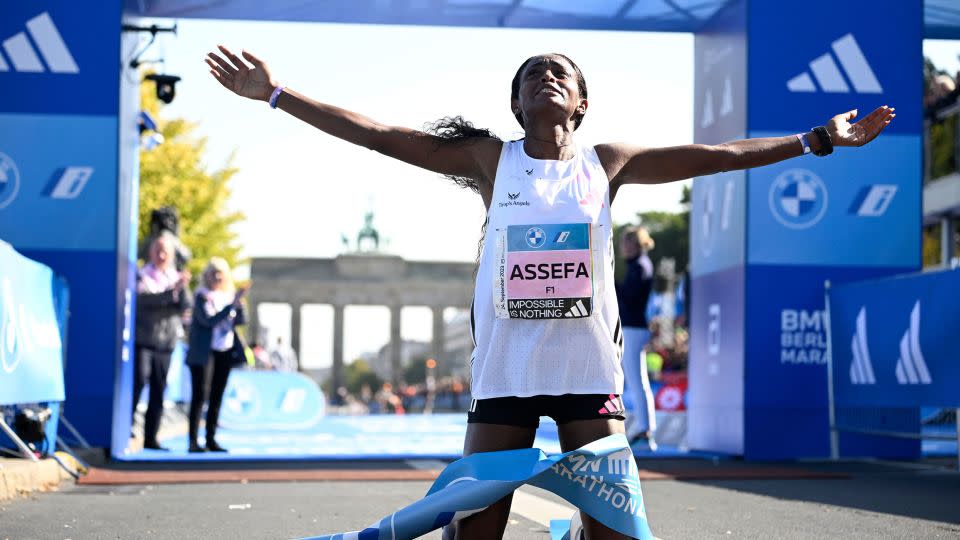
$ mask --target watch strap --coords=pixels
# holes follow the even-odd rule
[[[819,141],[820,145],[819,150],[815,151],[815,155],[822,157],[831,154],[833,151],[833,146],[831,138],[827,129],[823,126],[817,126],[812,129],[812,131]]]

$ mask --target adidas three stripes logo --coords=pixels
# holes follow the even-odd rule
[[[851,93],[850,87],[844,77],[844,73],[853,86],[856,93],[880,94],[884,91],[853,35],[847,34],[833,42],[831,47],[833,56],[830,51],[808,62],[813,78],[805,71],[787,81],[787,87],[792,92],[817,92],[818,85],[821,91],[829,93]],[[839,62],[839,67],[834,60],[834,55]]]
[[[20,32],[2,41],[2,48],[5,55],[0,55],[0,72],[11,71],[11,65],[14,72],[41,73],[45,72],[79,74],[79,68],[49,14],[45,12],[29,20],[26,24],[27,32]],[[10,64],[6,63],[9,58]]]

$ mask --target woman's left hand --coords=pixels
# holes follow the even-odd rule
[[[856,109],[833,117],[827,124],[826,128],[830,135],[834,146],[860,147],[868,143],[877,137],[896,115],[894,113],[895,109],[885,106],[876,109],[866,117],[854,123],[849,122],[858,116]]]

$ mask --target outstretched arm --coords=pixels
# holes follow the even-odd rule
[[[596,150],[605,168],[614,190],[621,185],[635,183],[649,184],[663,183],[727,171],[759,167],[803,155],[803,146],[795,135],[781,137],[746,139],[715,145],[689,145],[659,148],[644,148],[622,143],[598,145]],[[826,127],[834,146],[862,146],[876,138],[895,116],[893,109],[883,105],[858,122],[850,123],[857,115],[856,110],[835,116],[829,121]],[[815,153],[820,147],[818,137],[811,132],[805,136]]]
[[[461,176],[492,184],[501,147],[500,140],[478,138],[473,144],[441,145],[438,137],[413,129],[384,125],[360,114],[317,101],[286,87],[277,100],[277,107],[299,119],[333,136],[428,170],[445,175]],[[272,76],[266,63],[251,53],[242,50],[242,58],[221,45],[219,49],[223,56],[214,52],[208,53],[206,61],[215,79],[226,88],[238,95],[260,101],[269,101],[272,93],[279,84]]]

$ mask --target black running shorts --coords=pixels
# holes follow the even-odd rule
[[[468,411],[468,423],[483,423],[538,428],[541,415],[551,417],[559,425],[578,420],[607,419],[625,420],[625,413],[621,396],[614,394],[566,394],[558,396],[542,395],[527,397],[507,397],[473,400]]]

